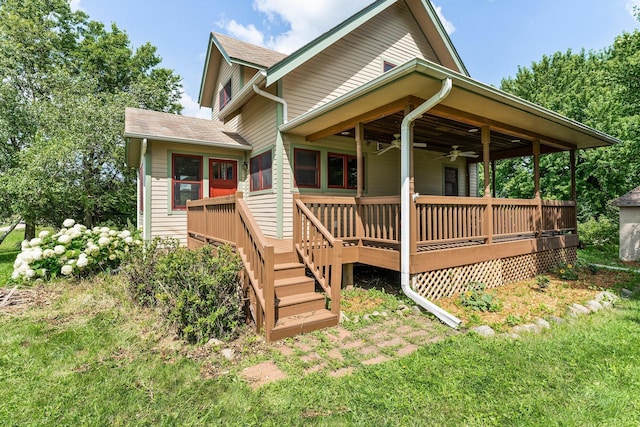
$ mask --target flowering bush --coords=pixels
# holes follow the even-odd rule
[[[72,219],[66,219],[63,223],[63,227],[57,233],[53,234],[46,230],[39,233],[38,237],[22,243],[22,250],[16,257],[12,279],[16,281],[29,281],[37,279],[49,280],[59,276],[86,276],[96,272],[116,268],[131,247],[143,245],[137,232],[132,233],[128,230],[119,231],[105,227],[96,227],[89,229],[82,224],[78,224]]]

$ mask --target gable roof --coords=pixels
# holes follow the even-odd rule
[[[214,94],[213,86],[215,82],[221,58],[230,64],[235,63],[248,65],[258,69],[266,70],[266,87],[271,85],[342,38],[398,2],[404,2],[410,10],[435,52],[438,58],[444,66],[464,75],[468,76],[468,72],[430,1],[431,0],[377,0],[349,18],[297,50],[288,56],[274,51],[244,42],[216,33],[212,33],[206,58],[199,98],[200,106],[211,106]]]
[[[625,207],[631,207],[640,206],[640,187],[637,187],[626,194],[618,198],[611,202],[612,206]]]
[[[253,147],[238,134],[229,130],[221,123],[210,120],[135,108],[125,108],[125,128],[124,135],[127,142],[126,154],[128,166],[137,166],[141,152],[141,143],[143,139],[212,146],[245,151],[250,151]]]

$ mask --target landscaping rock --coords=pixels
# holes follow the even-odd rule
[[[632,291],[628,289],[624,288],[622,289],[621,290],[621,294],[622,298],[631,298],[633,295],[633,291]]]
[[[400,316],[404,316],[405,312],[404,314],[404,311],[400,310],[398,310],[397,309],[396,314]]]
[[[479,335],[485,337],[490,337],[495,336],[495,332],[490,326],[486,325],[482,325],[482,326],[475,327],[470,330],[475,332]]]
[[[374,312],[370,314],[374,317],[379,317],[381,315],[380,312],[376,311],[374,311]]]
[[[542,327],[540,325],[534,324],[523,324],[521,325],[517,325],[513,327],[513,332],[518,334],[527,333],[538,333],[542,331]]]
[[[594,300],[601,303],[604,301],[614,302],[619,298],[616,295],[608,291],[603,291],[595,295]]]
[[[388,313],[385,311],[384,310],[381,314],[381,316],[386,318],[388,317]]]
[[[372,321],[371,320],[371,319],[369,314],[365,314],[363,317],[363,321],[368,322]]]
[[[551,327],[550,323],[547,321],[543,319],[537,319],[535,323],[543,329],[550,329]]]
[[[565,319],[564,319],[560,317],[554,316],[550,316],[549,319],[553,322],[557,324],[561,324],[565,322]]]
[[[413,313],[417,315],[420,315],[422,312],[421,308],[419,306],[415,305],[412,308]]]
[[[355,315],[353,319],[353,323],[359,323],[360,319],[359,315]]]
[[[220,354],[221,353],[223,357],[230,361],[235,357],[235,353],[233,349],[226,348],[226,349],[221,350]]]
[[[609,308],[613,306],[612,302],[605,300],[600,303],[602,305],[603,309],[605,309]]]
[[[587,308],[589,308],[592,312],[596,312],[602,309],[603,307],[600,303],[594,300],[590,300],[592,301],[589,301],[585,304]]]
[[[340,315],[339,323],[349,322],[350,320],[341,310]]]
[[[400,304],[397,309],[400,310],[404,310],[408,308],[406,305],[402,304]]]
[[[588,313],[592,312],[587,308],[582,305],[575,303],[568,307],[570,311],[574,316],[590,314]]]

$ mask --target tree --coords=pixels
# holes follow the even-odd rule
[[[615,212],[608,202],[640,184],[639,165],[635,160],[640,155],[638,137],[640,104],[639,63],[640,32],[618,36],[613,47],[600,52],[556,53],[550,57],[544,56],[540,62],[533,63],[530,68],[521,67],[514,78],[504,79],[501,85],[502,89],[524,98],[621,139],[622,143],[610,147],[579,151],[577,155],[577,188],[579,207],[579,219],[597,218],[602,215],[613,217]],[[567,178],[569,165],[568,153],[564,152],[541,156],[541,190],[544,198],[557,199],[568,199],[571,194]],[[532,194],[532,189],[524,175],[530,177],[530,162],[522,158],[499,162],[497,169],[497,187],[504,190],[503,196],[518,197],[522,194]]]
[[[3,143],[0,154],[0,215],[21,214],[28,224],[24,237],[34,233],[36,223],[59,225],[64,218],[74,216],[90,226],[97,222],[125,223],[135,215],[135,172],[125,168],[122,136],[125,106],[131,106],[175,113],[180,113],[180,78],[170,70],[158,67],[161,61],[154,47],[148,43],[134,50],[127,35],[114,24],[107,30],[102,23],[91,21],[83,12],[72,12],[67,0],[0,0],[0,139]]]

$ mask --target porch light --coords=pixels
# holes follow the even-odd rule
[[[512,142],[510,143],[518,143],[522,141],[519,139],[514,139],[510,141]]]
[[[475,133],[479,131],[480,130],[476,128],[472,128],[467,131],[470,133]]]
[[[245,173],[248,169],[248,164],[245,160],[245,162],[243,162],[242,167],[244,172],[245,170]]]

